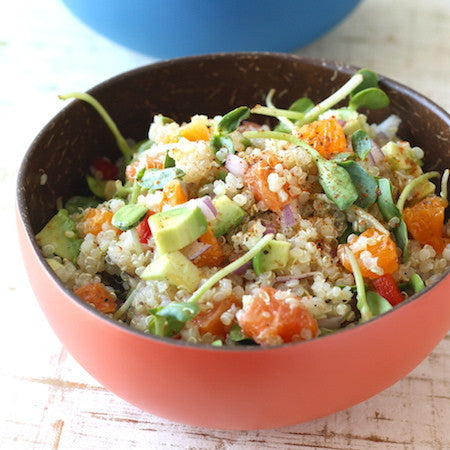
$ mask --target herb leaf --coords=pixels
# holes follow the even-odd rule
[[[318,159],[313,157],[317,165],[319,173],[319,182],[328,198],[332,200],[340,210],[344,210],[351,206],[358,198],[358,194],[350,176],[346,169],[338,165],[333,161],[321,157]]]
[[[164,169],[168,168],[175,167],[175,161],[169,154],[167,150],[163,163],[163,167]]]
[[[102,180],[100,180],[89,175],[86,178],[88,186],[92,193],[97,197],[101,199],[105,199],[105,189],[106,181]]]
[[[359,164],[353,161],[345,161],[345,162],[338,163],[347,171],[358,194],[358,197],[354,204],[364,209],[368,208],[374,204],[377,198],[377,191],[378,185],[372,176],[368,174],[364,168]]]
[[[166,184],[173,180],[177,178],[182,178],[185,174],[181,169],[174,167],[163,169],[157,169],[153,168],[149,169],[146,169],[141,178],[138,182],[141,187],[154,191],[163,189]]]
[[[236,108],[223,116],[219,123],[217,127],[217,134],[227,134],[232,132],[236,130],[239,126],[242,121],[249,117],[250,113],[250,109],[245,106],[243,106]]]
[[[372,312],[367,301],[366,293],[366,289],[364,283],[363,277],[358,263],[354,254],[347,245],[344,248],[352,270],[356,285],[357,295],[357,307],[361,314],[361,319],[363,322],[368,320],[373,317]]]
[[[132,147],[133,152],[140,154],[149,149],[154,145],[154,142],[151,140],[149,139],[138,142],[135,146]]]
[[[392,306],[386,299],[375,292],[371,291],[366,291],[366,297],[367,303],[371,312],[373,316],[379,315],[392,309]]]
[[[424,289],[425,289],[425,285],[422,279],[419,275],[415,273],[411,277],[408,284],[410,285],[414,292],[415,293],[417,293]]]
[[[364,130],[360,129],[353,133],[351,137],[352,145],[354,151],[358,156],[362,160],[364,160],[372,149],[372,145],[369,136]]]
[[[120,208],[113,216],[112,220],[112,224],[117,228],[123,231],[126,231],[135,227],[139,224],[146,215],[149,209],[143,205],[137,204],[129,204]]]
[[[73,196],[67,200],[64,207],[68,212],[69,214],[73,214],[89,207],[95,208],[99,204],[98,200],[92,197],[78,196]]]
[[[374,88],[378,87],[378,78],[377,74],[372,71],[363,68],[356,73],[363,75],[363,80],[361,84],[360,84],[350,93],[350,97],[354,96],[359,92],[369,88],[376,87]]]
[[[389,222],[392,218],[397,217],[399,221],[398,225],[394,228],[393,232],[395,236],[397,245],[402,251],[402,258],[403,262],[406,262],[409,256],[409,248],[408,233],[406,225],[402,218],[402,214],[399,209],[395,204],[392,197],[392,185],[389,179],[383,178],[379,178],[378,181],[379,195],[377,198],[377,203],[380,211],[386,221]]]
[[[356,110],[363,107],[370,109],[377,109],[382,108],[388,106],[390,102],[388,97],[385,92],[378,88],[373,87],[360,91],[352,97],[349,103],[349,108]]]
[[[215,155],[218,162],[222,164],[225,160],[227,153],[235,154],[235,150],[233,142],[230,137],[226,135],[214,134],[210,140],[210,146],[214,155]],[[225,155],[221,155],[222,148],[226,150]],[[223,158],[217,156],[219,151],[219,155],[224,156]]]
[[[199,307],[193,302],[181,302],[177,303],[171,303],[165,306],[152,309],[149,313],[153,316],[149,323],[148,329],[153,334],[170,337],[181,331],[187,321],[191,320],[199,311]]]
[[[298,112],[304,114],[308,112],[314,108],[314,104],[309,98],[305,97],[301,97],[294,102],[289,108],[288,110]],[[288,127],[281,122],[274,127],[274,131],[288,132],[292,131]],[[294,122],[293,120],[290,121]]]
[[[319,152],[302,140],[297,137],[290,134],[271,131],[249,131],[243,133],[246,138],[257,138],[278,139],[285,140],[295,145],[297,145],[308,151],[318,167],[319,175],[319,182],[328,198],[331,200],[342,210],[346,209],[353,204],[358,197],[358,194],[347,171],[332,160],[328,160],[321,156]]]

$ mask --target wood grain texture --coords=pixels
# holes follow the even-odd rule
[[[3,194],[0,200],[1,234],[6,237],[0,262],[1,279],[0,288],[3,318],[0,328],[0,449],[127,449],[131,448],[172,449],[396,449],[450,449],[450,333],[446,336],[426,360],[405,378],[378,395],[345,411],[308,423],[279,429],[256,431],[228,431],[208,430],[176,424],[141,411],[108,392],[86,373],[61,346],[39,309],[27,282],[15,237],[13,214],[15,176],[21,158],[34,135],[62,106],[56,99],[56,93],[78,89],[83,90],[116,73],[150,62],[151,58],[126,50],[97,35],[72,18],[57,0],[10,2],[8,9],[0,14],[0,71],[6,87],[0,97],[0,122],[2,126],[2,147],[0,159],[0,182]],[[370,68],[415,88],[450,111],[450,2],[435,0],[424,2],[417,0],[365,0],[350,17],[326,36],[297,53],[317,57],[323,57]]]

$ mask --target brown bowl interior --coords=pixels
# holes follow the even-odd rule
[[[280,54],[256,53],[241,53],[204,56],[178,59],[146,66],[124,74],[107,81],[88,91],[99,100],[117,123],[124,136],[138,140],[146,138],[149,125],[154,114],[161,113],[180,121],[187,121],[191,115],[199,113],[208,115],[223,114],[237,106],[263,103],[265,95],[273,87],[277,92],[275,100],[277,106],[286,107],[298,97],[307,96],[316,102],[328,96],[346,81],[356,68],[325,61]],[[117,159],[119,152],[110,132],[93,109],[81,101],[74,101],[52,120],[42,131],[33,143],[24,160],[18,179],[18,203],[22,216],[30,234],[37,233],[55,212],[57,198],[66,199],[73,195],[88,194],[85,179],[90,164],[96,155],[105,155]],[[394,112],[403,119],[399,135],[426,150],[425,168],[441,170],[450,166],[450,118],[441,108],[415,92],[391,80],[381,77],[380,84],[391,99],[390,107],[381,110],[368,112],[369,121],[379,121]],[[45,172],[48,178],[45,185],[40,185],[40,177]]]

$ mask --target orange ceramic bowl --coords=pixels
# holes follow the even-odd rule
[[[221,348],[188,344],[137,332],[97,312],[77,297],[59,281],[40,254],[34,236],[55,212],[57,198],[85,193],[84,177],[93,158],[98,155],[119,156],[109,131],[93,110],[85,104],[74,101],[52,120],[40,133],[25,156],[18,179],[18,226],[24,261],[36,296],[53,330],[75,359],[96,379],[114,393],[142,409],[177,422],[204,427],[230,429],[254,429],[285,426],[310,420],[336,412],[369,398],[404,377],[427,356],[448,331],[450,323],[450,277],[445,273],[439,281],[387,313],[364,324],[313,340],[270,348],[253,347]],[[291,101],[303,95],[318,101],[343,84],[356,69],[334,63],[280,54],[242,53],[199,56],[157,63],[124,74],[107,81],[89,91],[107,108],[124,134],[137,140],[145,137],[153,114],[162,113],[183,122],[195,113],[222,114],[239,105],[253,105],[263,101],[264,96],[272,87],[285,94],[278,101],[281,107],[287,107]],[[450,166],[450,116],[435,104],[413,91],[389,79],[381,78],[381,85],[391,99],[390,107],[369,114],[370,121],[378,121],[394,112],[403,118],[400,135],[426,150],[426,169],[443,169]],[[41,173],[46,173],[49,179],[45,185],[40,184]]]

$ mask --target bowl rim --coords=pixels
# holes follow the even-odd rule
[[[148,339],[157,343],[201,351],[256,352],[275,351],[299,346],[312,345],[317,342],[354,332],[364,326],[369,326],[386,317],[401,310],[429,292],[450,275],[450,267],[433,283],[418,293],[413,295],[392,309],[376,316],[365,322],[360,322],[353,326],[340,329],[332,333],[307,340],[280,344],[272,346],[249,345],[223,346],[213,346],[209,344],[187,342],[176,339],[154,335],[140,331],[93,308],[80,298],[60,280],[45,259],[37,244],[30,222],[23,185],[25,177],[27,163],[30,156],[38,146],[42,137],[54,124],[62,116],[69,113],[74,104],[82,101],[74,100],[60,110],[39,132],[33,140],[23,157],[18,171],[16,185],[16,215],[23,225],[26,236],[31,244],[41,268],[49,275],[61,292],[89,313],[122,331],[143,339]],[[111,77],[97,84],[86,91],[92,95],[112,83],[146,72],[165,68],[190,62],[230,58],[250,58],[271,57],[278,59],[295,60],[316,68],[324,67],[351,76],[361,68],[359,67],[323,58],[313,58],[306,56],[284,53],[251,51],[253,52],[235,52],[211,53],[173,58],[155,62],[126,71]],[[450,126],[450,114],[433,101],[416,91],[388,77],[378,74],[380,85],[384,85],[420,103]]]

